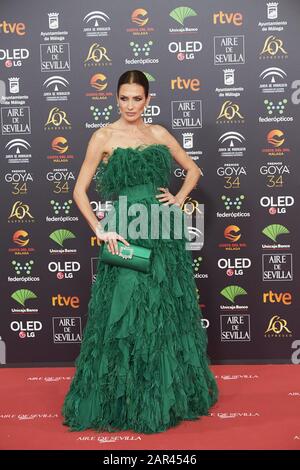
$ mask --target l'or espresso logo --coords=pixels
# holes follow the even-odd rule
[[[287,320],[282,318],[278,315],[274,315],[270,320],[266,330],[265,331],[265,337],[270,337],[274,338],[275,337],[279,338],[279,337],[283,338],[292,336],[292,332],[289,328],[288,325]]]
[[[40,44],[40,52],[41,70],[42,72],[65,71],[71,71],[70,60],[70,43],[54,43],[52,44]]]
[[[1,107],[1,125],[2,135],[23,134],[31,134],[30,110],[30,106],[24,106],[20,107]]]
[[[79,297],[75,296],[64,296],[60,294],[55,295],[57,296],[52,296],[51,299],[51,305],[54,307],[70,307],[75,309],[79,308],[80,304],[80,300]]]
[[[45,131],[46,130],[70,130],[72,127],[66,112],[58,107],[53,107],[49,112],[47,120],[44,126]]]
[[[236,36],[218,36],[214,37],[214,65],[230,65],[245,64],[245,55],[244,36],[242,35]]]
[[[240,110],[240,106],[236,103],[231,102],[233,101],[227,100],[222,104],[221,109],[218,116],[217,117],[216,123],[219,124],[244,124],[245,121],[243,116]]]
[[[0,21],[0,35],[4,34],[9,36],[15,34],[19,36],[24,36],[26,33],[26,26],[24,23],[20,22],[18,23],[14,22],[12,23],[5,20]]]
[[[97,43],[93,43],[90,47],[88,51],[87,55],[84,61],[84,67],[102,66],[111,66],[112,62],[109,56],[107,49],[103,46]]]
[[[262,49],[259,56],[260,59],[286,59],[288,58],[288,54],[284,46],[282,39],[279,38],[273,35],[271,35],[266,38]]]
[[[13,170],[10,172],[5,174],[5,181],[9,183],[11,183],[11,191],[13,195],[23,195],[27,194],[28,190],[28,182],[32,182],[33,181],[33,177],[32,173],[28,172],[25,170]]]
[[[74,173],[65,168],[61,168],[63,169],[53,169],[52,171],[48,172],[46,176],[47,180],[54,184],[53,185],[52,189],[54,194],[67,194],[72,191],[73,186],[70,186],[70,182],[74,182],[75,181],[75,177]]]
[[[21,201],[16,201],[13,205],[11,212],[8,218],[8,222],[13,223],[30,223],[34,222],[34,218],[31,213],[30,210],[30,206],[27,204]]]
[[[263,303],[273,303],[271,304],[277,303],[281,303],[285,305],[291,305],[292,301],[292,294],[289,292],[274,292],[271,290],[267,291],[269,292],[264,292],[263,295]]]

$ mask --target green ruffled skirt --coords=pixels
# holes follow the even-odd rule
[[[151,247],[154,253],[151,272],[147,274],[124,268],[101,264],[101,246],[100,249],[96,280],[92,286],[88,310],[88,318],[84,332],[80,353],[76,361],[76,371],[62,408],[65,423],[73,432],[90,428],[100,431],[130,430],[141,433],[155,433],[162,432],[184,420],[194,420],[207,413],[218,397],[218,389],[206,355],[207,341],[206,330],[202,328],[201,320],[202,316],[198,302],[190,252],[185,249],[186,239],[144,239],[132,240],[127,236],[129,242]],[[147,205],[159,202],[154,197],[155,189],[147,184],[122,191],[133,201],[137,200]],[[118,201],[113,205],[118,209]]]

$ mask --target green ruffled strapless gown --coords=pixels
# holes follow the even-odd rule
[[[141,433],[156,433],[164,431],[184,420],[194,420],[205,414],[218,398],[218,389],[206,355],[207,341],[206,330],[201,327],[201,310],[198,304],[191,253],[185,249],[186,239],[162,239],[134,239],[124,236],[130,242],[153,248],[154,255],[150,273],[145,273],[101,263],[101,244],[96,279],[91,288],[91,296],[88,306],[88,318],[84,332],[80,353],[76,361],[76,371],[62,408],[65,425],[75,431],[91,428],[100,431],[130,430]],[[103,198],[110,198],[114,195],[127,195],[128,203],[139,202],[150,208],[150,204],[162,204],[154,195],[162,193],[156,188],[169,186],[173,158],[167,146],[159,144],[141,147],[116,148],[106,164],[101,160],[96,177],[97,188]],[[120,202],[117,198],[113,203],[117,211]],[[136,217],[128,215],[128,222]]]

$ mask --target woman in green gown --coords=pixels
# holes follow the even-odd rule
[[[101,262],[101,243],[96,279],[91,288],[91,295],[88,307],[88,317],[72,383],[63,403],[64,424],[74,431],[91,428],[100,431],[130,430],[141,433],[153,433],[162,432],[184,420],[194,420],[208,413],[210,407],[218,400],[218,390],[214,377],[209,367],[206,330],[201,326],[202,314],[198,301],[190,251],[186,250],[186,239],[172,236],[151,238],[151,217],[146,218],[149,230],[146,238],[136,238],[120,231],[118,216],[115,231],[106,231],[91,209],[87,191],[96,172],[96,186],[103,199],[118,197],[113,201],[114,214],[121,215],[120,196],[126,196],[128,205],[138,203],[149,211],[157,204],[175,208],[182,213],[180,208],[200,177],[199,168],[167,130],[159,125],[146,125],[141,117],[150,100],[148,79],[141,71],[134,70],[123,73],[119,79],[116,96],[121,118],[113,123],[94,132],[89,142],[85,158],[78,176],[73,195],[75,201],[90,227],[101,241],[106,243],[110,252],[118,256],[118,241],[128,245],[132,243],[151,248],[153,255],[150,272],[146,273]],[[184,183],[176,195],[170,194],[169,187],[173,159],[187,172]],[[134,216],[126,213],[128,228]]]

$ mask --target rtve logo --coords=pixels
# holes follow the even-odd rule
[[[1,22],[0,23],[0,34],[2,33],[7,34],[12,33],[12,34],[16,33],[17,35],[22,36],[26,34],[25,28],[25,24],[23,23],[11,23],[4,20]]]
[[[174,90],[176,89],[183,90],[199,91],[200,89],[200,80],[199,80],[195,78],[189,78],[187,79],[177,76],[176,79],[171,79],[171,89]]]
[[[217,23],[224,24],[233,24],[236,26],[241,26],[243,23],[243,16],[242,14],[237,12],[235,13],[226,13],[222,11],[217,12],[219,13],[214,13],[213,16],[213,24],[219,24]]]
[[[278,303],[282,302],[285,305],[290,305],[292,302],[292,297],[291,293],[287,292],[282,292],[278,293],[274,292],[270,289],[269,292],[264,292],[263,295],[263,303],[268,303],[266,302],[274,303]]]
[[[57,294],[57,296],[52,296],[52,306],[56,306],[61,307],[69,306],[73,308],[78,308],[80,305],[80,301],[79,297],[75,296],[71,297],[72,296],[67,296],[67,297],[60,295],[62,294]]]

